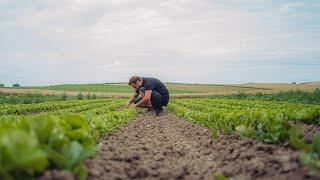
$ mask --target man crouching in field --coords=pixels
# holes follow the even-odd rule
[[[162,105],[163,106],[167,106],[167,105],[169,101],[169,94],[168,90],[163,83],[159,80],[155,78],[151,78],[136,76],[132,76],[129,80],[129,85],[135,89],[135,92],[128,101],[126,105],[128,108],[130,105],[135,108],[138,107],[152,108],[155,112],[157,116],[163,111]]]

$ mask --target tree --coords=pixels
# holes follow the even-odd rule
[[[0,83],[0,87],[5,87],[4,84]]]
[[[20,87],[20,85],[16,83],[17,84],[13,84],[12,87]]]

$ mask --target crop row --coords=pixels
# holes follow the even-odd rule
[[[276,113],[281,114],[282,118],[289,120],[299,120],[310,123],[319,123],[320,113],[320,105],[312,105],[298,104],[278,102],[256,101],[232,100],[226,99],[224,102],[222,99],[212,100],[194,100],[188,99],[186,100],[179,100],[175,101],[175,104],[188,108],[188,109],[200,111],[204,113],[210,113],[212,112],[219,115],[229,113],[239,113],[259,112],[263,111],[269,113]]]
[[[266,101],[259,101],[253,100],[249,101],[226,99],[178,99],[171,102],[168,106],[171,111],[191,121],[205,126],[211,129],[213,137],[217,137],[219,131],[226,134],[230,134],[235,131],[242,135],[263,141],[267,143],[289,143],[295,148],[304,151],[300,157],[302,162],[309,166],[318,173],[320,172],[320,134],[316,134],[313,140],[312,144],[308,144],[300,138],[299,127],[293,127],[289,121],[295,121],[319,124],[320,120],[320,105],[315,105],[297,104]]]
[[[18,179],[30,177],[39,177],[44,170],[49,169],[54,169],[67,170],[76,175],[78,179],[85,179],[86,175],[86,170],[83,164],[83,160],[95,154],[97,149],[96,141],[100,137],[122,126],[134,118],[137,111],[134,109],[128,109],[118,110],[123,104],[124,100],[104,100],[102,101],[96,100],[82,104],[83,101],[76,101],[81,106],[72,106],[68,108],[60,110],[53,108],[49,108],[51,111],[35,115],[22,115],[18,113],[15,115],[6,115],[0,116],[0,179]],[[66,104],[73,104],[74,102],[66,102]]]
[[[15,114],[17,115],[22,114],[35,113],[49,111],[60,110],[65,108],[69,108],[77,106],[99,103],[104,103],[112,100],[110,99],[95,99],[93,100],[73,100],[67,101],[51,102],[32,104],[18,104],[0,105],[0,115],[8,115]]]

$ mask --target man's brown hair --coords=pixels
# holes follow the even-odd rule
[[[139,76],[132,76],[129,80],[128,84],[131,85],[132,84],[136,84],[137,81],[141,81],[143,79]]]

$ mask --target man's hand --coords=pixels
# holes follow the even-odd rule
[[[131,103],[132,103],[134,99],[138,96],[138,93],[134,93],[128,101],[125,106],[127,108],[129,108]]]

